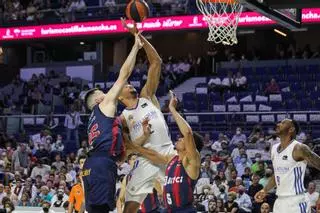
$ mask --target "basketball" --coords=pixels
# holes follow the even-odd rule
[[[147,18],[149,14],[149,7],[148,5],[145,1],[141,0],[133,0],[129,2],[126,8],[126,15],[128,19],[133,20],[136,22],[141,22]]]

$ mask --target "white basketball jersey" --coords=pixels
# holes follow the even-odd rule
[[[300,144],[300,142],[293,140],[287,148],[280,152],[278,151],[280,143],[276,144],[272,147],[271,156],[272,161],[274,169],[275,178],[277,187],[276,194],[279,196],[293,196],[302,194],[305,192],[304,183],[304,178],[307,164],[303,161],[295,161],[292,154],[296,144]]]
[[[144,146],[149,147],[157,151],[161,151],[161,147],[172,144],[167,125],[164,117],[161,111],[150,101],[144,98],[139,98],[136,108],[132,109],[125,109],[122,114],[126,120],[127,125],[129,129],[131,140],[133,141],[141,136],[142,136],[143,132],[142,123],[145,118],[149,118],[149,123],[151,126],[151,134],[149,139]]]

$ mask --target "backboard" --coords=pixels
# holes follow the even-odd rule
[[[240,0],[244,7],[248,9],[259,13],[277,22],[281,25],[291,30],[296,30],[301,28],[302,12],[302,8],[307,8],[320,7],[320,0],[280,0]]]

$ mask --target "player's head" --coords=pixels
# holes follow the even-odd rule
[[[199,134],[195,132],[193,132],[193,137],[196,147],[199,153],[202,150],[203,146],[203,137]],[[180,137],[176,143],[176,149],[179,153],[179,151],[184,151],[185,149],[185,138],[181,137],[181,139]]]
[[[131,85],[130,84],[126,84],[122,90],[118,99],[119,99],[120,102],[124,104],[125,100],[132,99],[136,99],[138,97],[138,93],[136,89]]]
[[[263,213],[269,213],[270,211],[270,207],[268,203],[263,203],[261,206],[260,212]]]
[[[94,106],[101,103],[105,97],[105,96],[104,92],[96,88],[94,88],[89,90],[88,90],[85,96],[84,101],[85,105],[87,109],[92,110]]]
[[[293,140],[300,131],[300,128],[298,124],[295,120],[289,119],[285,119],[283,120],[277,124],[276,131],[276,132],[278,136],[283,136],[290,135]]]
[[[136,153],[132,153],[130,154],[129,154],[128,158],[128,162],[131,167],[133,167],[137,157],[137,154]]]

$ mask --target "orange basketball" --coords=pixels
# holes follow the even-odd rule
[[[148,5],[145,1],[141,0],[133,0],[128,3],[128,4],[125,12],[128,19],[133,20],[136,22],[141,22],[147,18],[149,14],[149,9]]]

